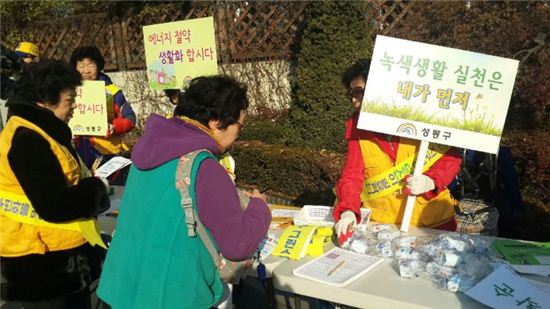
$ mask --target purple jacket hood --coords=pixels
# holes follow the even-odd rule
[[[219,155],[220,150],[215,140],[210,136],[195,126],[175,117],[168,119],[162,116],[155,114],[151,114],[147,119],[144,133],[133,148],[131,158],[134,165],[141,170],[146,170],[155,168],[163,164],[190,152],[201,149],[207,149],[215,155]]]

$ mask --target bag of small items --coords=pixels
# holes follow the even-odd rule
[[[384,224],[372,225],[367,232],[356,231],[350,240],[345,244],[344,248],[354,252],[393,259],[393,264],[398,270],[401,277],[410,278],[421,276],[433,281],[438,288],[448,290],[452,292],[464,291],[475,285],[493,271],[493,260],[487,243],[479,237],[472,237],[466,234],[446,233],[438,235],[416,236],[401,236],[399,230],[392,225]]]

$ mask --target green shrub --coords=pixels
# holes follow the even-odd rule
[[[296,204],[331,204],[334,199],[332,189],[340,174],[344,161],[344,155],[323,150],[316,150],[304,147],[296,148],[280,145],[264,144],[258,141],[235,142],[231,153],[236,162],[237,185],[242,186],[253,186],[263,190],[267,189],[271,192],[279,192],[284,193],[293,199]]]
[[[281,144],[282,142],[288,134],[287,132],[288,128],[283,126],[280,121],[274,120],[255,119],[251,119],[246,121],[245,128],[241,133],[238,140],[245,141],[249,141],[256,140],[264,142],[262,143],[275,144]]]
[[[548,142],[550,138],[550,131],[546,130],[508,130],[502,140],[502,144],[511,147],[516,170],[519,178],[523,196],[525,201],[536,208],[550,214],[550,172],[550,161],[547,156],[550,151],[550,146]]]
[[[306,12],[305,25],[296,45],[297,53],[294,65],[295,69],[295,80],[292,85],[292,104],[289,114],[288,122],[293,131],[287,133],[285,143],[298,147],[305,146],[344,151],[344,123],[351,113],[351,105],[345,95],[345,90],[340,81],[342,72],[358,59],[370,57],[372,50],[372,42],[370,38],[369,24],[366,17],[367,5],[365,1],[321,1],[312,3]]]

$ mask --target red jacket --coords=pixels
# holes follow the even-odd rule
[[[387,135],[370,131],[357,129],[357,124],[359,113],[355,112],[346,122],[346,128],[345,137],[347,141],[347,148],[346,161],[341,175],[336,185],[336,190],[338,202],[334,210],[334,217],[336,221],[340,219],[342,211],[351,210],[358,215],[360,212],[361,203],[360,196],[364,180],[364,171],[363,158],[360,147],[359,140],[367,140],[375,141],[386,154],[395,162],[399,145],[399,136],[391,136],[391,141],[388,141]],[[435,197],[438,193],[451,183],[459,172],[462,159],[459,150],[455,148],[451,148],[424,174],[434,180],[435,186],[435,190],[424,193],[423,196],[428,199]]]

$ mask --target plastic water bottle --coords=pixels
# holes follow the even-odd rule
[[[408,278],[412,278],[418,276],[419,270],[419,264],[418,260],[412,259],[400,259],[398,262],[399,272],[401,277]]]
[[[431,262],[426,265],[426,270],[428,274],[431,278],[435,280],[442,279],[446,279],[446,280],[452,277],[453,276],[455,271],[451,267],[440,265],[435,262]]]
[[[461,256],[453,253],[445,252],[441,252],[437,257],[435,260],[438,264],[445,266],[454,267],[458,265],[462,260]]]
[[[463,292],[469,289],[475,285],[477,281],[476,280],[475,276],[464,274],[457,274],[453,276],[447,281],[447,289],[452,292]]]

